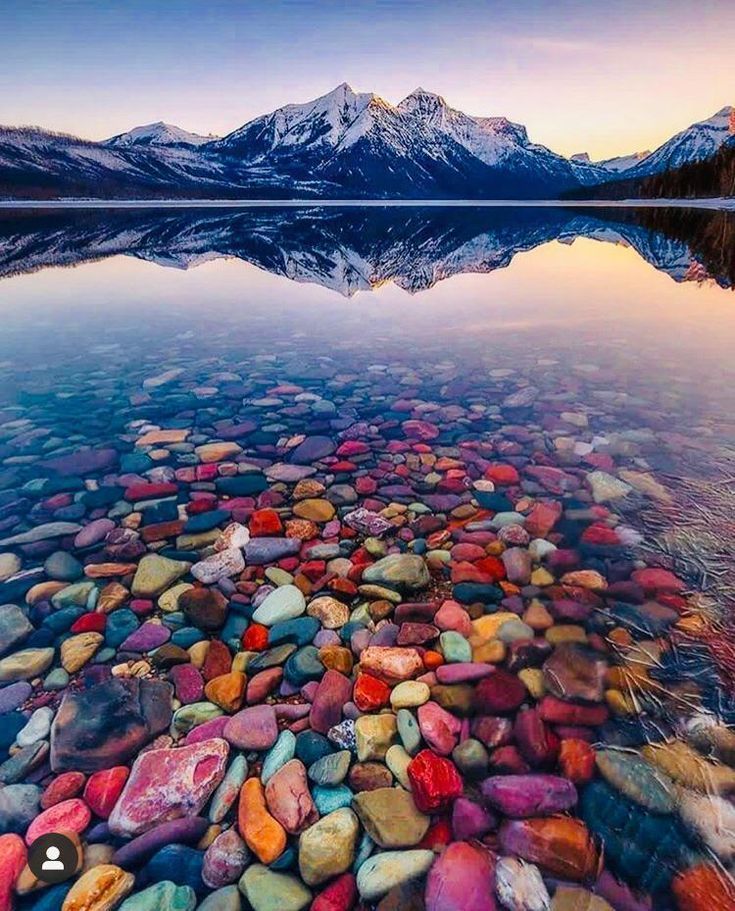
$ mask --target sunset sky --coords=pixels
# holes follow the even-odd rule
[[[0,0],[0,124],[36,124],[98,140],[146,122],[164,120],[196,132],[223,134],[282,104],[310,100],[346,80],[358,91],[373,91],[395,104],[418,85],[443,94],[450,104],[474,115],[504,115],[527,126],[531,138],[565,154],[588,150],[594,159],[654,147],[681,128],[735,102],[735,6],[734,0],[484,0],[260,0],[107,0]]]

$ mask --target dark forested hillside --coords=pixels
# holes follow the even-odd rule
[[[633,178],[607,182],[573,191],[568,194],[569,198],[586,199],[675,198],[698,198],[735,196],[735,144],[732,140],[722,146],[714,156],[704,161],[686,164],[676,169],[637,179]]]

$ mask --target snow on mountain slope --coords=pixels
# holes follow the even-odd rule
[[[651,154],[650,150],[631,154],[623,156],[619,156],[592,162],[588,153],[578,153],[571,156],[571,161],[580,164],[586,164],[605,171],[617,173],[621,173],[637,165]]]
[[[397,105],[397,110],[405,116],[427,124],[440,132],[449,136],[485,163],[492,165],[513,154],[521,147],[529,146],[528,136],[525,127],[511,122],[503,117],[488,117],[476,118],[450,107],[442,96],[417,88]]]
[[[302,104],[290,104],[253,120],[213,144],[213,148],[247,155],[249,161],[256,162],[281,151],[288,150],[290,154],[328,150],[337,146],[347,130],[375,96],[368,93],[355,93],[347,83],[343,83],[334,90],[312,101]]]
[[[122,147],[139,146],[181,146],[198,147],[219,138],[212,135],[204,136],[186,131],[176,126],[159,121],[155,123],[139,126],[105,140],[102,144],[108,146]]]
[[[0,128],[0,194],[9,197],[71,195],[114,197],[124,195],[308,197],[473,199],[553,198],[583,187],[607,183],[618,177],[639,178],[711,156],[727,139],[735,140],[735,115],[731,106],[687,128],[654,151],[593,162],[585,154],[567,158],[529,140],[526,128],[503,117],[473,117],[449,106],[440,95],[418,88],[395,106],[372,93],[357,93],[346,83],[307,103],[287,105],[253,120],[221,139],[199,136],[162,122],[140,126],[98,144],[33,128]]]
[[[562,156],[529,141],[525,128],[502,117],[472,117],[450,107],[441,96],[418,88],[396,106],[373,94],[355,92],[345,83],[328,94],[302,105],[290,105],[256,119],[208,147],[252,165],[266,164],[303,177],[306,172],[373,195],[465,195],[478,197],[547,195],[579,183],[597,182],[603,177],[593,167],[580,169]]]
[[[695,123],[675,135],[652,152],[634,167],[626,171],[625,177],[641,177],[680,167],[688,163],[703,160],[714,155],[723,144],[735,134],[735,107],[726,106],[708,119]]]

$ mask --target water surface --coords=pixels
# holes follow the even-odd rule
[[[601,573],[622,599],[605,603],[568,582],[580,604],[595,603],[601,612],[581,630],[610,660],[625,663],[644,642],[658,689],[636,694],[635,706],[609,696],[614,714],[593,737],[617,746],[644,748],[649,739],[676,738],[691,716],[735,723],[735,670],[730,637],[735,581],[735,296],[735,216],[724,212],[626,208],[353,207],[305,208],[262,207],[238,210],[32,210],[0,211],[0,539],[49,522],[110,517],[124,525],[127,508],[113,501],[145,469],[148,480],[179,483],[179,504],[212,495],[216,474],[198,473],[195,447],[217,440],[236,441],[234,471],[244,478],[286,461],[258,502],[291,515],[296,447],[304,440],[333,440],[332,450],[310,459],[344,518],[358,501],[394,519],[392,546],[441,549],[449,535],[496,546],[492,514],[546,500],[565,503],[564,521],[549,536],[573,549],[570,565]],[[613,874],[653,898],[655,909],[671,909],[671,877],[711,858],[700,834],[677,830],[671,855],[644,841],[640,806],[631,807],[633,849],[655,859],[640,869],[596,808],[608,787],[597,782],[581,812],[597,839],[607,845]],[[24,595],[54,544],[11,542],[6,549],[23,558],[21,574],[3,582],[3,600]],[[629,583],[646,564],[673,570],[681,580],[670,590]],[[435,567],[430,597],[462,596],[462,566],[450,579]],[[529,586],[521,568],[517,593],[510,587],[503,601],[520,612],[548,581]],[[221,637],[237,650],[250,616],[234,607]],[[137,441],[156,429],[182,431],[186,442],[142,448]],[[153,540],[152,548],[181,557],[180,528]],[[326,546],[353,546],[351,538],[319,519]],[[85,479],[66,482],[58,461],[71,454]],[[519,469],[522,481],[509,482],[493,472],[494,462]],[[256,502],[244,495],[232,515],[247,522]],[[108,453],[98,467],[84,463],[86,449]],[[53,472],[62,476],[52,496],[44,485]],[[610,496],[593,485],[624,481]],[[82,554],[92,564],[106,558],[94,548]],[[619,906],[650,909],[647,898]],[[505,543],[524,542],[517,525]],[[46,615],[41,604],[32,615],[42,626]],[[221,590],[232,596],[233,580],[221,580]],[[253,592],[244,576],[241,603]],[[116,452],[127,462],[120,481]],[[561,577],[565,557],[552,569]]]

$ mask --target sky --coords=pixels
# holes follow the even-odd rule
[[[94,0],[0,0],[0,124],[33,124],[97,140],[160,119],[197,133],[222,135],[283,104],[308,101],[347,81],[357,91],[372,91],[395,104],[419,85],[444,96],[450,105],[473,115],[504,115],[527,126],[531,139],[562,153],[589,152],[594,159],[653,148],[679,130],[735,101],[735,2],[729,0],[382,0]]]

